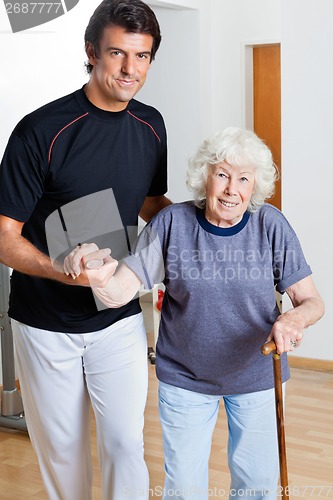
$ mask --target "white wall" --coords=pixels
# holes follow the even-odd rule
[[[185,9],[196,9],[200,8],[200,7],[202,0],[147,0],[147,2],[150,6],[155,7],[160,7],[167,8],[184,10]]]
[[[152,64],[147,82],[138,95],[138,99],[157,107],[163,115],[166,125],[168,137],[169,189],[168,196],[175,202],[192,198],[186,187],[186,171],[189,157],[194,153],[201,139],[199,102],[200,96],[200,65],[199,56],[200,52],[199,23],[199,10],[178,10],[167,8],[155,7],[154,9],[158,17],[162,34],[162,42],[155,60]],[[183,32],[186,25],[186,33]]]
[[[222,129],[230,125],[245,127],[243,84],[245,76],[244,57],[244,50],[245,44],[254,45],[258,43],[265,43],[279,42],[281,34],[281,19],[280,0],[211,0],[212,4],[211,23],[211,28],[213,35],[211,65],[211,70],[208,76],[211,80],[211,90],[214,101],[212,120],[212,130]]]
[[[44,25],[25,31],[13,34],[6,14],[4,2],[0,2],[0,48],[2,55],[2,67],[0,75],[0,108],[1,112],[0,129],[0,151],[1,157],[10,132],[17,122],[27,113],[49,101],[71,92],[82,86],[87,79],[84,68],[85,57],[83,36],[85,28],[94,9],[100,2],[99,0],[81,0],[78,5],[66,14]]]
[[[281,49],[282,95],[282,154],[283,176],[282,180],[283,210],[299,235],[302,245],[313,271],[315,282],[326,303],[326,313],[323,319],[307,332],[302,347],[295,355],[322,359],[333,360],[332,334],[333,312],[331,305],[332,295],[332,251],[330,247],[330,233],[333,221],[332,195],[333,175],[332,163],[333,159],[333,34],[333,1],[327,0],[282,0],[282,45]]]

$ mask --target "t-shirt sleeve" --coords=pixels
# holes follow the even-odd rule
[[[168,190],[167,167],[167,138],[166,131],[163,119],[161,118],[160,146],[160,154],[157,161],[155,174],[152,181],[147,196],[159,196],[165,194]]]
[[[40,159],[29,143],[18,135],[13,133],[10,138],[4,154],[0,169],[0,189],[1,193],[0,208],[0,213],[8,217],[24,222],[28,220],[38,200],[42,195],[44,188],[44,179],[45,175],[41,165]]]
[[[289,247],[284,254],[283,260],[274,267],[274,274],[276,278],[276,289],[279,293],[283,294],[288,287],[298,282],[308,276],[312,274],[311,268],[306,261],[301,246],[296,236],[293,241],[289,242]]]
[[[276,289],[279,293],[283,294],[287,288],[308,276],[312,274],[311,269],[306,260],[299,240],[295,232],[285,217],[281,215],[277,225],[271,235],[273,252],[273,270]]]
[[[126,257],[123,261],[139,278],[143,284],[144,288],[148,290],[152,289],[155,285],[163,282],[165,275],[164,260],[159,236],[152,225],[147,225],[140,234],[136,243],[134,251],[130,256]]]

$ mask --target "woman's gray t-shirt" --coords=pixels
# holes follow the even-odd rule
[[[276,300],[276,290],[282,293],[290,286],[311,274],[296,234],[282,213],[271,205],[265,204],[254,214],[245,213],[241,222],[229,228],[222,228],[212,225],[205,219],[203,210],[196,208],[192,201],[171,205],[156,215],[140,234],[134,254],[123,260],[140,278],[146,289],[151,289],[153,285],[163,282],[166,288],[163,302],[157,347],[156,373],[159,380],[181,388],[211,395],[221,395],[245,393],[268,389],[274,387],[272,359],[261,354],[260,347],[266,340],[276,319],[280,313]],[[286,355],[282,355],[283,381],[290,377]]]

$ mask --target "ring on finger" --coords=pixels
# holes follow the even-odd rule
[[[298,344],[298,341],[296,340],[290,340],[290,345],[294,348],[296,348]]]

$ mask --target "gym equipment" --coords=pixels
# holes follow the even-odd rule
[[[10,272],[8,267],[0,263],[0,319],[1,341],[2,366],[3,386],[1,393],[1,404],[0,427],[5,427],[27,432],[27,428],[24,413],[22,399],[16,387],[15,380],[14,350],[12,332],[10,322],[8,315],[8,305],[10,284]]]
[[[164,295],[164,291],[156,286],[155,286],[152,292],[153,307],[154,339],[154,347],[148,347],[148,358],[151,364],[156,365],[156,355],[155,351],[158,334],[158,331],[160,319],[160,314]]]

